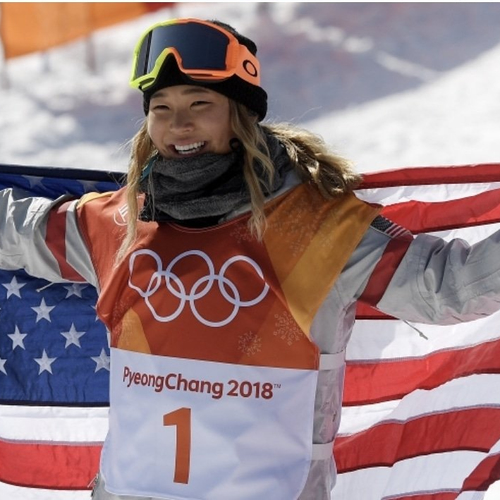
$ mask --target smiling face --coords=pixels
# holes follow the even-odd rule
[[[222,154],[232,151],[228,142],[234,137],[230,123],[230,107],[228,98],[220,94],[203,87],[184,85],[179,85],[161,89],[151,97],[147,122],[149,136],[161,155],[165,158],[182,158],[208,152]]]

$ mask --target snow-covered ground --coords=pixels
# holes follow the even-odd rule
[[[8,61],[3,70],[4,87],[0,92],[0,163],[6,163],[120,170],[126,170],[129,141],[143,118],[139,93],[128,87],[132,49],[138,36],[152,23],[169,17],[190,16],[222,19],[257,41],[263,72],[263,84],[269,94],[269,121],[289,121],[311,129],[323,136],[336,150],[354,160],[361,172],[408,166],[500,162],[500,3],[235,3],[188,2],[95,33],[91,41],[96,57],[96,70],[90,73],[86,63],[87,42],[78,41],[61,48]]]
[[[307,124],[306,127],[320,133],[345,154],[356,160],[359,169],[365,171],[419,165],[436,165],[474,163],[500,163],[500,45],[487,51],[479,57],[417,88],[366,103],[349,110],[333,112]]]

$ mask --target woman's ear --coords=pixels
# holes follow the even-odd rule
[[[239,153],[240,152],[243,150],[243,145],[240,139],[235,137],[229,141],[229,145],[232,151],[235,152]]]

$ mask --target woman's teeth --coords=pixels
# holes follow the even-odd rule
[[[203,142],[198,142],[193,144],[178,146],[180,145],[174,145],[175,150],[180,154],[192,154],[197,152],[203,147],[205,143]]]

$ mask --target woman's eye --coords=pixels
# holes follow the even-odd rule
[[[209,104],[209,102],[207,101],[195,101],[194,103],[193,101],[193,106],[200,106]]]

